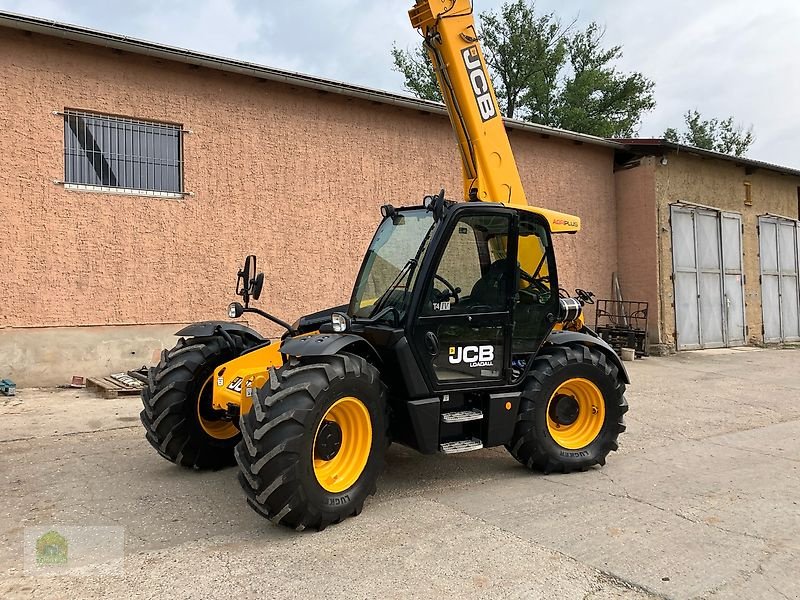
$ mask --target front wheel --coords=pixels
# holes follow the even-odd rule
[[[524,387],[514,434],[507,448],[516,459],[530,469],[546,473],[585,470],[594,465],[604,465],[608,454],[618,449],[618,435],[625,430],[623,415],[629,410],[624,396],[625,384],[620,380],[617,367],[602,353],[587,346],[575,344],[547,349],[535,359]]]
[[[216,336],[181,338],[173,349],[163,351],[159,365],[148,370],[148,384],[142,390],[143,411],[139,414],[146,431],[146,438],[162,457],[179,465],[196,469],[218,469],[233,464],[233,449],[240,438],[239,428],[225,413],[213,409],[212,402],[214,369],[239,355],[251,344],[236,335]]]
[[[375,493],[377,479],[383,468],[388,424],[385,387],[376,368],[358,355],[343,353],[337,355],[308,358],[301,362],[296,359],[277,370],[268,383],[254,394],[253,409],[241,417],[242,440],[234,450],[240,469],[239,481],[247,496],[248,504],[258,513],[276,523],[299,529],[307,528],[323,529],[329,524],[360,513],[367,497]]]

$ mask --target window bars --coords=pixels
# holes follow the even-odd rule
[[[65,184],[99,187],[123,191],[174,194],[183,194],[183,165],[182,128],[178,125],[160,123],[72,110],[66,110],[62,113],[64,120],[64,146]]]

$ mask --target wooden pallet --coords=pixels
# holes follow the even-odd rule
[[[137,384],[135,380],[131,383],[120,381],[111,377],[91,377],[86,379],[86,388],[95,389],[105,398],[115,398],[121,395],[136,395],[140,394],[142,386]]]

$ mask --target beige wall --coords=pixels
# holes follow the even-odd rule
[[[379,218],[379,205],[418,203],[423,195],[444,187],[456,198],[462,188],[458,155],[447,118],[210,70],[0,28],[0,213],[3,219],[0,328],[168,324],[222,317],[232,296],[236,268],[245,253],[257,253],[268,276],[260,305],[291,321],[299,315],[346,301],[362,256]],[[586,229],[576,236],[562,236],[557,242],[562,283],[608,294],[617,259],[612,150],[514,131],[512,141],[530,200],[543,206],[581,215]],[[63,178],[63,119],[51,113],[66,107],[179,123],[193,132],[185,136],[185,189],[194,195],[181,200],[68,191],[52,182]]]
[[[623,299],[631,301],[648,301],[648,336],[651,344],[660,343],[658,332],[661,312],[658,271],[658,230],[655,187],[654,159],[650,156],[642,159],[638,166],[615,172],[616,192],[616,203],[618,258],[618,276]]]
[[[670,277],[672,273],[671,237],[669,231],[670,204],[678,202],[702,205],[726,211],[736,212],[742,214],[746,315],[749,343],[763,342],[759,268],[758,216],[770,213],[798,219],[798,178],[764,170],[747,173],[744,168],[727,161],[708,159],[686,154],[669,154],[667,166],[656,164],[654,168],[660,230],[659,255],[661,267],[660,276],[663,312],[661,322],[661,338],[675,346],[674,288]],[[745,206],[745,182],[751,182],[752,206]]]

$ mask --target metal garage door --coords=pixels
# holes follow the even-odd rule
[[[800,229],[796,221],[778,217],[764,216],[759,218],[759,228],[762,304],[764,342],[781,342],[800,341],[800,289],[798,285],[798,254],[800,250]]]
[[[746,338],[742,266],[741,218],[738,214],[693,207],[673,205],[671,209],[673,268],[677,345],[678,350],[683,350],[744,345]]]

